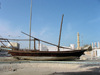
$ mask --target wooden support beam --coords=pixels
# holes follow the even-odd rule
[[[41,40],[32,36],[31,37],[41,41],[42,42],[52,45],[57,47],[59,46],[58,45],[55,45],[55,44],[45,41]],[[60,48],[69,49],[71,48],[68,48],[60,46],[59,47]],[[22,32],[24,34],[28,36],[31,36],[29,34]]]
[[[1,41],[0,41],[3,45],[6,49],[7,48],[5,44]]]
[[[9,40],[7,40],[8,42],[12,47],[13,50],[14,48],[12,44],[11,44]]]
[[[36,50],[36,39],[34,37],[34,50]]]
[[[40,41],[38,39],[38,50],[40,50]]]

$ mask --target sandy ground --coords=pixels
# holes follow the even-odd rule
[[[76,64],[69,64],[55,63],[14,63],[10,64],[0,64],[0,75],[90,75],[88,74],[95,75],[100,75],[100,65],[90,65]]]

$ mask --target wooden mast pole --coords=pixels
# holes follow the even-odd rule
[[[55,44],[45,41],[42,40],[29,35],[29,34],[22,32],[24,34],[33,38],[35,38],[35,39],[48,44],[58,47],[59,46],[57,44],[56,46]],[[71,48],[68,48],[60,46],[59,47],[60,48],[69,49]]]
[[[32,0],[31,0],[31,4],[30,13],[30,24],[29,29],[30,27],[29,32],[30,30],[29,35],[30,35],[29,38],[29,49],[31,49],[31,36],[30,38],[31,34],[31,26],[32,14]]]
[[[59,46],[60,48],[60,46],[61,34],[62,28],[63,18],[64,14],[63,13],[62,17],[60,29],[59,39],[58,44],[58,51],[60,51]]]

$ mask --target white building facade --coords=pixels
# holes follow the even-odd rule
[[[47,46],[42,44],[40,45],[40,51],[58,51],[58,47],[55,46]],[[70,50],[74,50],[75,49],[75,45],[74,44],[70,44],[70,47],[66,47],[66,46],[64,46],[65,48],[60,48],[60,51],[70,51]],[[66,48],[66,49],[65,48]],[[68,48],[68,49],[67,49]]]

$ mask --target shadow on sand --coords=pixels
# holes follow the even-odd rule
[[[100,72],[87,71],[85,72],[66,72],[54,73],[50,75],[100,75]]]
[[[83,67],[88,67],[95,66],[100,67],[100,64],[88,64],[80,66],[80,68]]]
[[[74,72],[56,72],[49,75],[100,75],[100,66],[99,68],[100,65],[98,67],[98,68],[91,68],[87,70],[91,70],[90,71],[86,71]],[[79,67],[81,68],[80,69],[83,67],[96,66],[98,65],[84,65]]]

